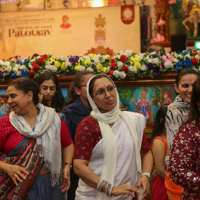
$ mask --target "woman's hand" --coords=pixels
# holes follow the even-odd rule
[[[114,196],[118,196],[122,195],[127,194],[133,197],[134,197],[133,191],[134,192],[138,193],[140,192],[139,189],[130,185],[124,184],[121,185],[117,187],[113,187],[111,195],[112,194]]]
[[[4,169],[5,171],[11,179],[12,179],[16,186],[18,186],[18,182],[23,182],[23,180],[25,180],[27,175],[30,173],[27,171],[27,168],[22,167],[18,165],[13,165],[6,163],[4,163]]]
[[[136,186],[137,187],[142,187],[143,189],[142,196],[142,200],[146,200],[145,199],[150,193],[150,184],[149,180],[147,176],[142,176],[139,180]]]
[[[42,103],[43,99],[43,94],[40,93],[39,96],[39,103]]]
[[[63,176],[62,180],[63,178],[62,182],[62,186],[60,188],[62,193],[65,193],[63,192],[68,191],[71,184],[70,179],[70,169],[71,169],[70,165],[65,165],[63,169]]]

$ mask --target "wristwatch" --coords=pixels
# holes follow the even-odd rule
[[[151,177],[150,173],[145,172],[141,174],[141,178],[143,176],[147,176],[149,180],[150,181],[151,181]]]

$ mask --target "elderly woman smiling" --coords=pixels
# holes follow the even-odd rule
[[[146,138],[143,132],[145,125],[145,119],[143,115],[136,113],[119,111],[119,96],[113,81],[108,76],[100,74],[92,77],[87,84],[87,96],[93,110],[90,115],[80,122],[77,128],[75,138],[75,143],[74,168],[75,172],[80,178],[79,185],[76,194],[76,200],[92,200],[96,199],[101,200],[105,200],[112,196],[112,199],[128,200],[133,198],[138,193],[142,190],[142,200],[150,193],[150,186],[148,178],[150,172],[151,172],[153,161],[150,149]]]

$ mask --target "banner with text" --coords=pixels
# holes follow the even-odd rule
[[[36,53],[39,54],[52,54],[53,56],[74,55],[82,56],[89,53],[97,53],[108,54],[112,56],[122,50],[132,50],[135,52],[139,53],[141,48],[140,33],[140,10],[139,5],[134,5],[131,9],[126,7],[126,10],[120,6],[93,8],[67,9],[59,10],[28,11],[20,12],[0,13],[0,59],[7,59],[17,55],[26,57],[31,56]],[[131,19],[128,24],[121,20],[122,8],[123,10],[123,14],[126,19]]]

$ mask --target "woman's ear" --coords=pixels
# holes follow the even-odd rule
[[[33,92],[31,91],[29,91],[27,92],[28,98],[32,100],[33,98]]]
[[[176,92],[179,93],[178,87],[176,83],[175,82],[174,87]]]
[[[160,123],[162,123],[164,119],[162,118],[160,118]]]
[[[75,87],[74,90],[77,95],[80,95],[81,93],[79,88]]]

